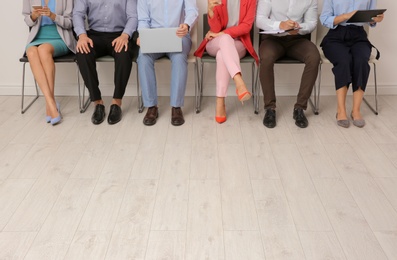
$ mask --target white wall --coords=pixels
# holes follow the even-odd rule
[[[0,63],[0,95],[19,95],[21,90],[22,64],[18,61],[23,52],[26,41],[28,30],[21,13],[22,1],[13,1],[8,4],[7,12],[3,12],[0,18],[0,23],[3,24],[1,31],[2,39],[0,43],[0,49],[2,53]],[[370,40],[381,52],[381,58],[377,67],[379,90],[380,94],[397,94],[397,79],[394,75],[397,71],[395,63],[397,56],[397,36],[394,29],[393,21],[397,21],[393,15],[397,15],[397,2],[389,0],[378,0],[378,7],[388,9],[385,15],[385,20],[370,32]],[[275,67],[276,79],[276,90],[278,95],[296,95],[296,88],[299,84],[302,66],[298,65],[279,65]],[[57,65],[56,90],[56,95],[77,95],[77,90],[76,86],[77,82],[75,66],[70,64]],[[101,88],[104,95],[111,95],[113,91],[113,64],[100,64],[98,68],[100,79]],[[168,95],[169,91],[170,71],[168,64],[157,65],[157,77],[160,95]],[[334,94],[333,79],[330,65],[323,65],[322,95]],[[214,78],[214,66],[210,65],[205,68],[204,95],[214,95],[215,91]],[[186,95],[194,95],[194,78],[193,66],[190,65],[187,90]],[[126,95],[135,95],[136,91],[135,79],[136,75],[134,66]],[[27,65],[27,93],[33,93],[33,81],[29,67]],[[202,23],[202,13],[206,12],[206,0],[196,0],[200,11],[199,25]],[[243,71],[247,84],[251,83],[249,65],[243,65]],[[373,85],[372,73],[368,86]],[[201,26],[199,26],[199,38],[202,33]],[[233,88],[230,88],[230,94],[233,94]],[[321,11],[322,0],[319,2]],[[255,49],[258,43],[255,42]]]

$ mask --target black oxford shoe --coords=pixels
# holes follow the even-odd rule
[[[108,123],[112,125],[117,123],[121,120],[122,116],[122,112],[121,107],[116,104],[112,104],[110,107],[110,111],[108,117]]]
[[[100,124],[104,121],[105,117],[105,106],[101,104],[97,104],[95,107],[95,109],[91,119],[92,123],[96,125]]]
[[[274,128],[276,125],[276,111],[274,109],[270,108],[269,108],[265,110],[267,111],[266,112],[263,120],[263,124],[268,128]]]
[[[298,127],[302,128],[306,128],[308,125],[308,121],[306,117],[305,116],[304,112],[302,108],[295,108],[293,112],[293,119],[295,119],[295,123]]]

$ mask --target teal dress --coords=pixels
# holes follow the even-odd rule
[[[57,57],[68,54],[70,51],[67,46],[62,39],[57,30],[56,24],[48,17],[42,16],[40,28],[38,32],[33,41],[26,46],[26,50],[27,49],[32,46],[38,46],[45,43],[51,44],[54,48],[54,52],[53,57]],[[55,13],[55,0],[49,0],[48,7],[50,8],[51,12]],[[45,5],[44,0],[42,1],[43,6]]]

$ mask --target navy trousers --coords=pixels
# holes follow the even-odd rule
[[[334,29],[330,29],[328,33],[324,38],[321,44],[324,54],[331,62],[334,66],[332,70],[335,77],[335,86],[337,90],[345,86],[349,87],[352,83],[353,92],[359,89],[365,90],[367,84],[370,71],[370,67],[368,63],[371,53],[372,46],[363,27],[359,26],[350,25],[348,26],[338,26]]]

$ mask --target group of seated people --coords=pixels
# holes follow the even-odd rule
[[[55,66],[53,58],[64,55],[71,52],[75,53],[80,72],[89,91],[91,101],[96,104],[91,120],[93,124],[101,124],[106,117],[105,107],[101,94],[96,66],[96,58],[110,54],[115,60],[114,79],[114,92],[107,119],[109,124],[117,124],[122,118],[121,104],[132,69],[132,63],[136,59],[144,106],[148,108],[142,124],[154,125],[159,115],[158,109],[157,86],[154,64],[157,59],[166,56],[170,59],[172,66],[170,89],[171,124],[177,127],[185,123],[181,107],[183,107],[187,78],[187,59],[192,43],[189,32],[196,23],[198,16],[197,0],[177,0],[171,1],[154,0],[23,0],[23,11],[26,24],[31,28],[26,49],[26,53],[34,76],[45,98],[46,104],[46,122],[56,126],[62,119],[60,104],[55,100],[54,91]],[[219,124],[227,120],[225,100],[230,79],[234,81],[238,100],[242,102],[249,100],[252,95],[247,88],[241,73],[240,59],[249,53],[260,67],[259,75],[263,93],[265,113],[263,124],[270,129],[276,126],[276,99],[274,77],[274,63],[283,56],[297,59],[305,64],[292,116],[297,126],[303,128],[308,127],[308,121],[304,113],[318,74],[320,55],[318,49],[305,35],[309,34],[317,27],[318,13],[318,0],[206,0],[209,29],[195,54],[199,58],[205,52],[216,58],[216,104],[215,119]],[[368,63],[372,46],[363,27],[364,23],[347,23],[357,10],[375,9],[377,0],[324,0],[320,18],[322,25],[330,29],[321,44],[325,55],[333,65],[337,102],[336,121],[339,126],[347,128],[351,122],[359,128],[365,125],[360,109],[368,79],[370,68]],[[178,27],[176,34],[182,39],[182,51],[167,53],[142,53],[139,48],[140,44],[139,31],[143,28],[170,28]],[[255,21],[259,29],[265,31],[277,31],[277,33],[262,35],[260,44],[258,57],[251,41],[250,32]],[[349,116],[346,107],[346,96],[351,83],[353,91],[353,104]],[[383,14],[372,18],[371,27],[383,20]]]

